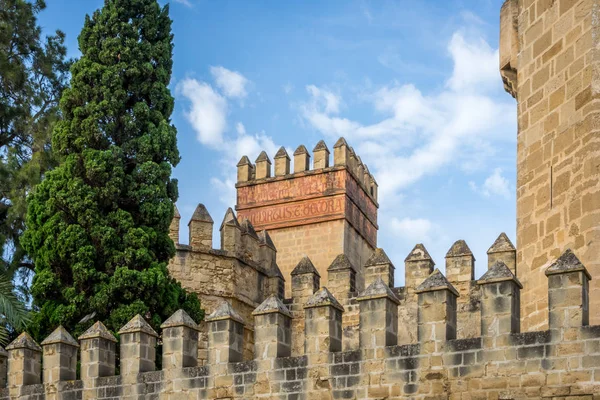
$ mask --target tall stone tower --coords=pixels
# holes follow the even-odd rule
[[[325,142],[321,141],[314,147],[312,169],[310,161],[311,156],[305,146],[300,145],[293,154],[293,170],[289,155],[283,147],[274,156],[274,174],[272,174],[272,162],[265,152],[261,153],[253,165],[245,155],[238,164],[237,187],[237,208],[239,220],[247,218],[257,230],[267,229],[277,250],[277,262],[286,280],[286,295],[291,296],[291,273],[302,258],[308,256],[317,269],[323,280],[327,281],[327,269],[335,258],[342,253],[346,255],[357,272],[355,289],[360,290],[364,287],[363,266],[377,245],[377,183],[350,146],[341,138],[334,146],[333,165],[330,165],[330,152]]]
[[[506,0],[501,10],[500,68],[506,90],[518,101],[517,254],[517,274],[524,286],[521,302],[524,330],[546,329],[548,320],[547,281],[544,275],[547,266],[568,248],[573,249],[594,278],[590,283],[590,310],[600,310],[600,99],[600,0]],[[600,324],[600,313],[590,313],[590,324]]]

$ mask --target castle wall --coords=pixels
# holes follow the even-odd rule
[[[600,305],[600,209],[600,136],[598,120],[600,116],[598,53],[599,2],[595,0],[507,0],[503,6],[501,19],[500,66],[506,89],[518,100],[517,176],[517,274],[525,287],[522,302],[525,329],[542,329],[547,326],[547,297],[543,272],[548,263],[567,248],[576,250],[594,278],[590,284],[590,304],[597,309]],[[591,316],[591,323],[600,324],[600,313]]]
[[[568,251],[545,270],[549,308],[549,330],[519,333],[520,292],[523,287],[503,261],[497,262],[476,282],[481,291],[480,306],[481,335],[473,338],[456,339],[458,290],[437,270],[412,291],[417,299],[417,317],[409,323],[417,327],[416,343],[398,344],[397,316],[401,302],[379,276],[363,291],[343,305],[326,288],[316,292],[304,303],[305,323],[303,333],[306,355],[292,356],[290,342],[298,332],[293,329],[290,312],[280,299],[272,295],[252,312],[255,335],[255,356],[249,360],[242,360],[245,322],[230,304],[222,303],[206,319],[209,345],[207,365],[200,365],[196,356],[197,326],[183,311],[179,311],[162,324],[162,369],[156,371],[155,354],[158,334],[138,315],[119,331],[121,343],[120,375],[114,376],[116,340],[101,323],[96,323],[76,341],[62,328],[58,328],[40,346],[25,332],[0,353],[0,364],[9,366],[0,370],[0,380],[8,380],[7,387],[0,390],[0,399],[204,399],[505,399],[598,400],[600,392],[600,326],[587,326],[591,311],[588,303],[589,273],[573,253]],[[349,304],[353,304],[358,320],[358,346],[351,350],[346,347],[342,324]],[[77,349],[81,345],[81,377],[76,381]]]

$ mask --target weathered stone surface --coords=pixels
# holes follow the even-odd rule
[[[520,288],[524,287],[505,264],[501,261],[497,261],[476,283],[481,284],[496,282],[507,281],[514,281]]]
[[[282,158],[290,159],[289,155],[285,147],[281,146],[274,157],[275,159]]]
[[[380,276],[367,288],[357,296],[357,301],[372,299],[381,298],[387,298],[396,304],[400,304],[399,300],[396,296],[391,290],[385,283]]]
[[[313,152],[321,151],[325,151],[329,152],[329,150],[324,140],[320,140],[315,146],[313,150]]]
[[[514,246],[506,234],[503,231],[487,251],[488,254],[500,252],[512,251],[516,250]]]
[[[406,258],[405,257],[405,262],[416,261],[433,261],[427,250],[423,244],[419,243],[414,247]]]
[[[291,317],[291,312],[276,295],[271,295],[253,311],[252,315],[259,315],[277,312],[278,313]]]
[[[295,150],[293,155],[298,155],[305,154],[309,156],[310,157],[309,153],[307,149],[304,145],[299,145],[296,150]]]
[[[271,161],[266,152],[265,151],[261,151],[261,152],[255,161],[257,163],[265,161],[269,163],[271,163]]]
[[[81,335],[77,338],[81,341],[87,339],[100,338],[108,340],[112,342],[117,342],[117,340],[114,336],[106,327],[102,322],[98,321],[93,325]]]
[[[429,291],[448,290],[453,293],[457,296],[459,296],[458,292],[453,286],[445,277],[437,267],[432,274],[422,283],[417,287],[416,292],[421,293]]]
[[[389,258],[385,252],[382,248],[376,248],[371,256],[367,261],[365,264],[367,266],[371,266],[385,264],[391,264],[391,262]]]
[[[249,159],[245,154],[240,160],[237,165],[238,167],[246,165],[252,165],[252,164]]]
[[[158,337],[158,334],[154,330],[145,320],[141,315],[137,314],[126,324],[118,331],[120,335],[129,333],[142,332],[155,337]]]
[[[356,271],[356,269],[345,254],[339,254],[334,260],[328,268],[328,271],[351,270]]]
[[[191,218],[191,221],[197,221],[208,222],[213,223],[213,220],[208,211],[204,205],[200,203],[196,208]]]
[[[450,257],[468,256],[472,256],[473,254],[472,252],[464,240],[457,240],[451,247],[448,251],[446,255],[447,258]]]
[[[51,333],[47,338],[43,340],[41,344],[42,346],[57,343],[61,343],[76,347],[79,347],[79,344],[61,324],[60,326]]]
[[[174,314],[161,324],[161,329],[176,327],[183,326],[193,329],[198,329],[198,325],[194,321],[183,309],[180,309],[174,313]]]
[[[209,322],[228,319],[231,319],[236,321],[242,323],[244,322],[243,318],[235,311],[229,302],[224,301],[207,317],[206,316],[206,321]]]
[[[559,258],[546,269],[545,273],[547,276],[557,274],[572,272],[581,271],[591,280],[592,278],[587,270],[571,249],[567,249]]]
[[[308,256],[304,256],[291,273],[292,276],[296,275],[305,274],[314,274],[318,276],[320,276],[320,275],[317,270]]]
[[[42,352],[42,349],[35,341],[27,332],[23,332],[13,341],[6,347],[6,350],[28,349],[37,352]]]
[[[304,308],[311,308],[325,306],[331,306],[340,310],[340,311],[344,311],[344,308],[338,301],[329,291],[326,287],[323,287],[315,293],[305,304]]]

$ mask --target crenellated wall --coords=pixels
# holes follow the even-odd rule
[[[416,318],[407,323],[416,327],[416,343],[401,345],[399,332],[408,325],[397,324],[402,302],[388,285],[390,270],[381,254],[373,258],[370,285],[364,290],[350,295],[356,305],[358,346],[352,350],[346,350],[343,323],[348,308],[328,289],[322,286],[308,297],[302,307],[305,323],[302,331],[304,355],[292,356],[292,344],[299,332],[293,329],[293,313],[279,297],[271,295],[253,310],[251,317],[255,335],[253,360],[244,360],[244,325],[250,323],[227,302],[223,302],[206,318],[208,342],[208,363],[202,366],[197,355],[199,328],[182,309],[163,323],[159,335],[138,314],[119,331],[120,350],[120,375],[115,376],[117,340],[99,321],[75,341],[61,326],[39,345],[25,332],[0,353],[0,380],[7,383],[7,389],[0,389],[0,399],[261,399],[560,399],[597,400],[600,396],[600,326],[588,326],[590,310],[588,302],[590,274],[569,249],[545,270],[547,285],[549,330],[520,333],[520,294],[522,286],[505,262],[497,259],[476,283],[480,292],[479,320],[482,334],[468,339],[457,338],[461,292],[436,269],[406,294],[417,298]],[[351,279],[352,265],[341,255],[330,269],[341,279]],[[407,262],[427,261],[424,248],[417,246],[409,256]],[[162,370],[155,370],[157,342],[162,342]],[[298,269],[299,275],[314,273],[314,267],[305,261]],[[428,270],[427,263],[423,262],[413,276]],[[80,354],[80,376],[76,380],[78,350]],[[315,281],[303,280],[310,287]]]
[[[259,230],[267,229],[278,251],[278,263],[286,280],[286,295],[291,296],[291,272],[302,257],[307,255],[314,262],[323,278],[327,278],[327,266],[340,254],[345,254],[357,267],[357,288],[364,289],[362,266],[377,246],[377,204],[378,188],[377,183],[359,157],[344,139],[340,138],[333,147],[333,161],[330,150],[322,139],[314,148],[311,155],[304,145],[300,145],[293,153],[293,161],[283,146],[274,156],[274,166],[266,152],[261,152],[254,164],[244,155],[237,165],[237,202],[236,206],[240,219],[247,218]]]

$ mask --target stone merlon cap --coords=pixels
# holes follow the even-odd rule
[[[329,152],[329,150],[324,140],[320,140],[315,146],[313,150],[313,152],[321,151],[324,150],[328,152]]]
[[[179,327],[184,326],[196,330],[198,329],[198,326],[193,320],[183,309],[180,309],[177,311],[165,321],[160,326],[161,329]]]
[[[399,304],[400,302],[396,296],[380,277],[379,277],[362,292],[358,295],[357,301],[367,300],[381,298],[387,298],[394,302],[394,303]]]
[[[12,342],[6,347],[6,350],[25,349],[29,349],[38,352],[42,352],[42,349],[27,332],[23,332]]]
[[[260,245],[265,245],[271,247],[272,249],[276,251],[276,248],[270,236],[266,230],[262,230],[259,234]]]
[[[208,211],[204,205],[200,203],[199,203],[194,212],[191,218],[190,222],[192,221],[207,222],[212,223],[214,222]]]
[[[237,164],[237,168],[238,167],[245,165],[249,165],[251,166],[252,164],[249,159],[246,155],[244,155]]]
[[[310,156],[310,155],[308,151],[304,145],[300,145],[294,152],[293,155],[295,155],[306,154],[309,158]]]
[[[289,160],[290,158],[286,150],[282,145],[277,152],[274,157],[275,159],[282,158],[286,158]]]
[[[260,315],[274,313],[278,313],[282,314],[291,318],[292,316],[289,310],[282,302],[278,297],[274,295],[270,295],[267,299],[260,304],[252,313],[252,315]]]
[[[419,243],[413,248],[409,254],[405,259],[405,262],[418,261],[430,261],[435,265],[432,258],[423,244]]]
[[[238,322],[243,324],[244,322],[242,318],[233,308],[229,302],[225,301],[224,300],[206,319],[207,322],[211,322],[221,320],[225,320],[230,319]]]
[[[473,256],[473,254],[468,246],[464,240],[457,240],[451,247],[447,253],[445,257],[448,258],[448,257],[469,256]]]
[[[328,268],[328,271],[332,271],[347,270],[349,269],[355,272],[356,272],[356,270],[346,255],[342,253],[336,257]]]
[[[311,273],[315,274],[320,277],[320,275],[307,255],[301,259],[301,260],[294,269],[291,273],[292,276],[297,275]]]
[[[262,162],[267,161],[265,162],[271,163],[271,161],[266,152],[263,149],[259,155],[256,160],[255,162],[258,163],[258,162]]]
[[[326,287],[322,287],[322,288],[312,295],[307,302],[303,308],[311,308],[323,306],[331,306],[343,312],[344,310],[343,306],[339,303]]]
[[[81,335],[77,338],[80,340],[99,338],[105,339],[113,342],[117,342],[117,340],[114,336],[106,327],[102,322],[98,321],[93,325]]]
[[[130,321],[121,328],[118,333],[121,335],[131,333],[142,332],[155,337],[158,337],[158,334],[154,330],[145,320],[142,316],[138,314],[133,317]]]
[[[269,277],[278,277],[285,281],[285,279],[280,269],[275,260],[272,260],[268,273],[269,275]]]
[[[253,226],[249,220],[250,219],[244,218],[241,225],[242,231],[242,233],[247,234],[257,239],[258,240],[260,240]]]
[[[492,246],[488,249],[487,254],[497,253],[500,252],[515,251],[516,249],[506,234],[502,232],[495,241]]]
[[[344,146],[348,147],[348,145],[344,137],[340,137],[336,143],[334,144],[333,148],[336,148]]]
[[[385,264],[389,264],[393,265],[389,258],[385,252],[382,248],[376,248],[372,255],[371,256],[367,261],[365,264],[365,267],[380,265]]]
[[[66,344],[75,347],[79,347],[79,343],[73,338],[65,328],[61,325],[50,334],[41,344],[42,346],[47,345],[59,343]]]
[[[180,212],[179,211],[176,205],[174,203],[174,217],[172,218],[181,218]]]
[[[459,295],[456,289],[450,283],[440,271],[436,268],[432,274],[423,282],[416,288],[415,293],[421,293],[431,291],[448,290],[458,297]]]
[[[225,225],[235,226],[239,228],[240,228],[240,226],[236,216],[234,212],[231,207],[229,207],[226,212],[220,228],[221,231]]]
[[[523,287],[519,280],[515,276],[509,268],[508,268],[504,262],[497,260],[488,270],[477,282],[479,285],[498,282],[507,281],[513,281],[522,289]]]
[[[545,274],[548,276],[556,274],[566,273],[571,272],[581,271],[587,276],[588,280],[592,280],[591,276],[585,267],[577,257],[572,251],[571,249],[567,249],[559,258],[546,269]]]

